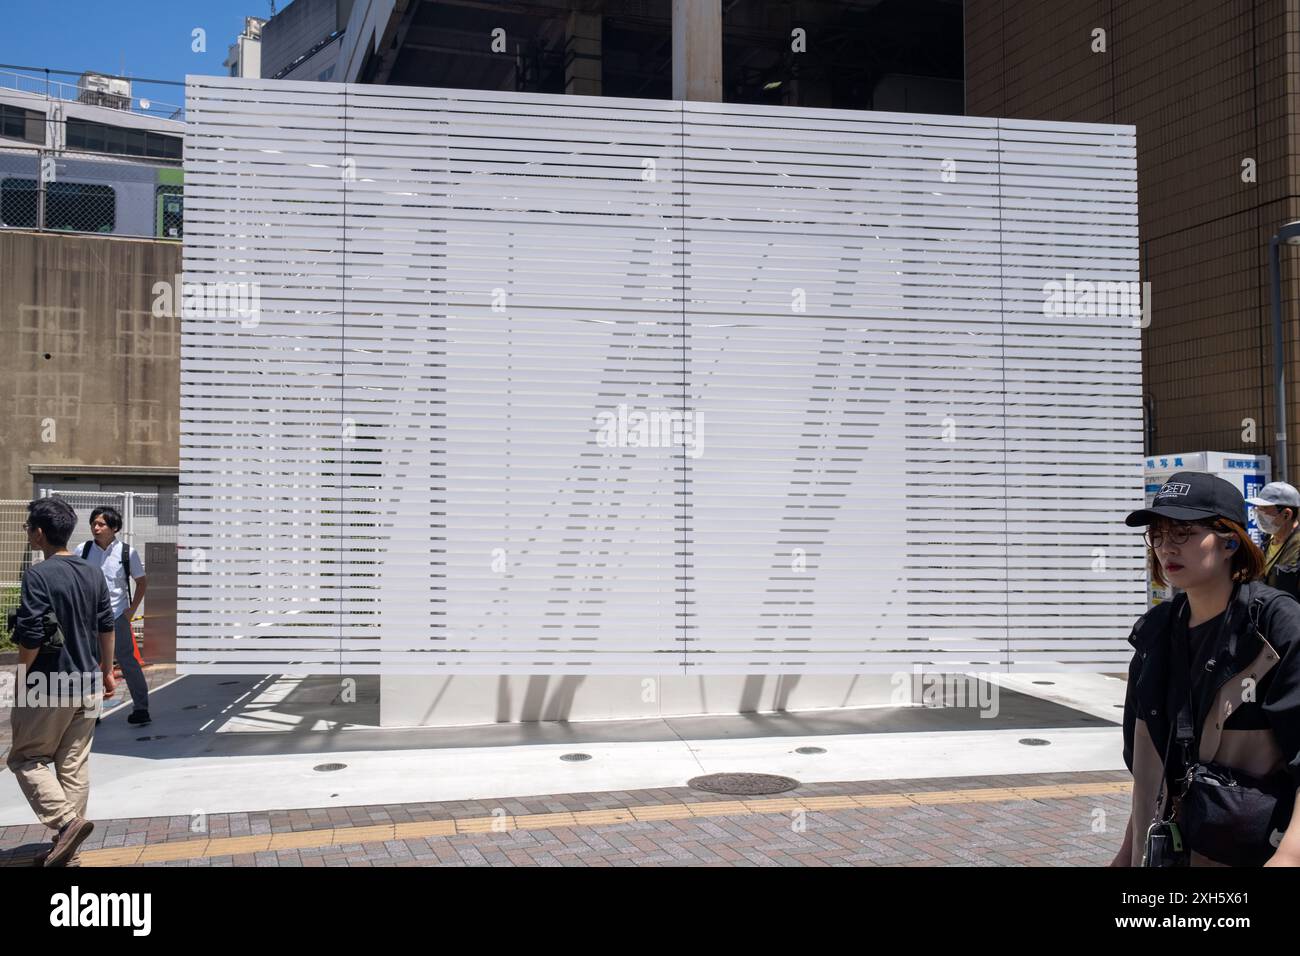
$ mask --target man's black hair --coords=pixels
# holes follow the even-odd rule
[[[102,506],[93,510],[90,517],[89,522],[92,526],[97,517],[102,516],[110,529],[115,533],[121,530],[123,522],[121,515],[116,509],[110,506]]]
[[[66,547],[70,537],[77,524],[77,516],[71,505],[60,497],[37,498],[28,503],[28,527],[42,529],[46,540],[50,545],[60,548]]]

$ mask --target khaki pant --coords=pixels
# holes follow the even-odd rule
[[[53,829],[58,829],[75,818],[85,816],[89,793],[88,760],[93,740],[97,707],[88,708],[79,703],[73,706],[14,706],[10,711],[12,742],[6,763],[40,822]]]

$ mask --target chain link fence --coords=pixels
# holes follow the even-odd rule
[[[123,527],[118,536],[145,560],[146,576],[150,569],[146,557],[151,544],[164,546],[164,550],[174,550],[177,540],[177,505],[175,496],[153,493],[78,491],[65,491],[45,489],[41,496],[54,495],[67,501],[77,511],[78,523],[69,541],[69,550],[77,553],[84,542],[91,539],[89,523],[91,512],[98,507],[114,507],[123,517]],[[19,602],[22,572],[30,565],[42,560],[42,555],[28,548],[25,527],[28,499],[0,499],[0,615],[1,622]],[[132,620],[132,629],[142,654],[147,654],[145,622],[148,616],[148,591]],[[1,644],[8,648],[10,636],[6,629]]]
[[[0,503],[0,622],[7,620],[8,613],[18,605],[22,573],[30,562],[30,557],[24,525],[27,515],[27,500],[2,499]],[[9,635],[6,628],[0,635],[0,648],[9,648]]]
[[[6,143],[0,150],[0,227],[59,232],[90,233],[179,240],[183,237],[183,192],[180,161],[154,159],[147,162],[91,158],[43,148],[14,147]]]

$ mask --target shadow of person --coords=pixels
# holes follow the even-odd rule
[[[0,849],[0,867],[30,867],[38,865],[38,859],[42,858],[51,849],[52,843],[47,842],[29,843],[14,847]]]

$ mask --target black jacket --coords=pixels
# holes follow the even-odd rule
[[[1214,761],[1260,778],[1287,773],[1300,788],[1300,604],[1291,596],[1255,581],[1236,587],[1228,605],[1227,616],[1206,664],[1192,674],[1192,696],[1200,723],[1196,730],[1198,760]],[[1170,711],[1170,678],[1175,615],[1185,614],[1187,604],[1185,594],[1152,609],[1136,622],[1129,639],[1135,650],[1129,669],[1123,726],[1125,764],[1134,775],[1133,823],[1135,864],[1139,859],[1145,831],[1155,812],[1163,756],[1177,713]]]

